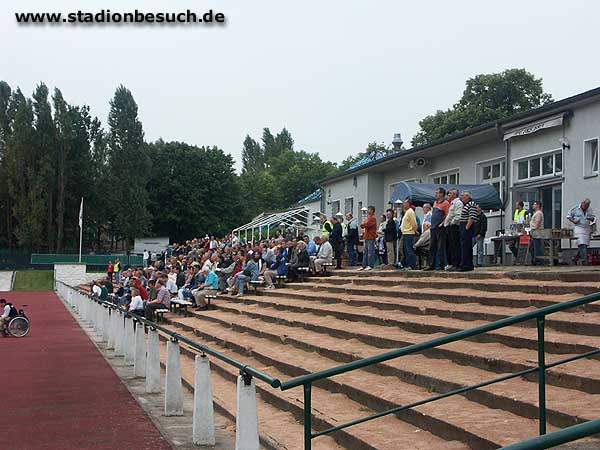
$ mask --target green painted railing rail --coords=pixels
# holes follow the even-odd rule
[[[544,435],[504,447],[499,450],[539,450],[551,448],[563,444],[587,437],[595,434],[600,433],[600,419],[595,419]]]
[[[281,381],[259,370],[240,361],[211,348],[179,334],[174,332],[168,328],[162,326],[141,316],[132,313],[121,307],[110,302],[100,300],[86,293],[81,293],[88,296],[91,300],[110,308],[114,311],[134,319],[169,336],[173,340],[182,342],[191,347],[199,351],[212,356],[230,365],[239,369],[241,373],[255,377],[267,383],[274,388],[279,388],[281,385]],[[55,281],[70,288],[72,287],[60,281]]]

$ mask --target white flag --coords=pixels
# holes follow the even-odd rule
[[[83,196],[81,199],[81,202],[79,214],[79,227],[82,228],[83,220]]]

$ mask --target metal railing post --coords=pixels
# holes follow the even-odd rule
[[[312,422],[311,407],[311,383],[309,382],[303,385],[304,391],[304,446],[305,450],[311,450],[312,431],[311,420]]]
[[[539,400],[539,434],[542,435],[546,434],[546,374],[545,351],[545,332],[544,334],[545,319],[544,315],[537,318],[538,350],[538,378]]]

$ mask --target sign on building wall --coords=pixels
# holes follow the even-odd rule
[[[507,130],[504,134],[503,140],[505,141],[511,138],[531,134],[541,130],[550,128],[562,125],[564,116],[562,112],[560,115],[556,115],[542,120],[530,123],[524,126]]]

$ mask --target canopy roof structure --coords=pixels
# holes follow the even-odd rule
[[[414,205],[421,206],[425,203],[433,203],[435,199],[434,193],[437,187],[442,187],[446,189],[455,188],[460,192],[467,191],[471,193],[473,201],[479,204],[483,210],[502,209],[503,205],[495,188],[491,184],[468,185],[464,184],[456,185],[447,185],[429,184],[410,182],[400,182],[395,187],[390,198],[390,202],[394,203],[398,200],[403,200],[409,197]]]
[[[314,213],[307,207],[297,207],[289,210],[262,214],[250,222],[235,229],[232,231],[239,235],[243,233],[247,235],[249,231],[251,235],[258,232],[260,240],[263,236],[267,237],[270,229],[287,228],[293,228],[297,230],[301,228],[306,229],[312,227],[313,217]]]

